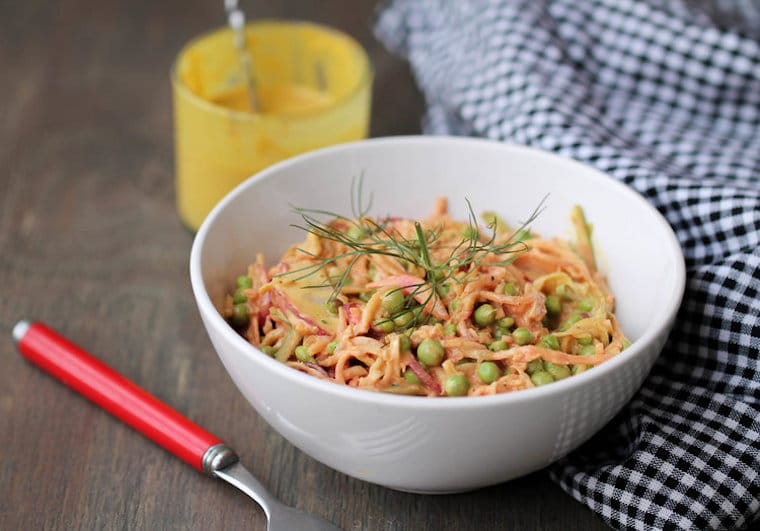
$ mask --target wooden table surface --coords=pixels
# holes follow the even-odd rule
[[[240,453],[243,461],[282,501],[316,513],[347,529],[473,530],[478,529],[603,529],[603,521],[558,488],[543,472],[498,486],[459,495],[423,496],[389,490],[336,473],[294,448],[266,425],[237,391],[213,351],[199,319],[189,285],[188,258],[193,236],[178,220],[174,206],[171,99],[168,70],[177,51],[191,37],[223,22],[222,1],[128,1],[0,2],[0,332],[6,336],[0,342],[0,529],[265,529],[264,514],[252,501],[223,483],[204,477],[19,357],[10,336],[18,319],[43,320],[127,376],[227,441]],[[368,48],[375,70],[372,136],[418,133],[424,102],[404,61],[389,54],[371,33],[374,1],[328,1],[242,1],[245,10],[258,17],[300,18],[330,24],[351,33]]]

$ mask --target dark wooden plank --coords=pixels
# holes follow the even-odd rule
[[[392,491],[340,475],[299,452],[266,426],[235,389],[205,337],[190,291],[187,264],[192,235],[179,223],[174,210],[171,103],[168,70],[176,52],[187,39],[223,22],[222,1],[107,2],[72,0],[65,2],[7,2],[0,5],[0,244],[0,364],[0,529],[264,529],[264,516],[254,503],[224,484],[205,478],[19,358],[9,337],[13,324],[23,317],[44,320],[236,447],[251,470],[284,501],[322,515],[349,529],[601,529],[602,521],[565,494],[542,473],[488,489],[452,496],[421,496]],[[252,16],[298,18],[330,24],[354,34],[371,53],[376,75],[372,129],[373,136],[417,133],[425,105],[404,62],[387,53],[371,34],[374,2],[289,0],[242,2]]]

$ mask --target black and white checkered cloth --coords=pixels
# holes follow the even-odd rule
[[[760,7],[758,0],[731,1],[639,0],[393,0],[380,7],[375,32],[393,50],[407,57],[429,105],[424,126],[427,133],[480,136],[543,148],[590,164],[636,189],[667,217],[683,248],[687,267],[687,291],[676,324],[663,353],[641,389],[627,407],[593,439],[551,467],[551,475],[563,489],[598,513],[611,527],[630,529],[731,529],[748,527],[760,518]]]

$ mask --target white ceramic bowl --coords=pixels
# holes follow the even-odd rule
[[[661,215],[633,190],[588,166],[541,151],[482,140],[440,137],[398,137],[357,142],[311,152],[272,166],[242,183],[216,206],[199,229],[192,248],[190,267],[192,286],[204,325],[217,352],[236,385],[260,415],[285,438],[318,461],[351,476],[396,489],[427,493],[463,491],[501,482],[538,470],[577,447],[607,423],[636,392],[663,346],[681,300],[685,279],[683,255],[670,227]],[[594,228],[594,241],[617,301],[617,316],[633,345],[618,356],[592,370],[543,387],[494,396],[451,398],[410,397],[370,392],[328,383],[289,368],[254,348],[230,328],[216,308],[257,252],[263,252],[271,266],[290,243],[302,240],[305,234],[289,225],[301,219],[291,211],[291,205],[325,209],[350,215],[350,179],[363,174],[365,188],[375,195],[371,214],[427,217],[436,196],[448,196],[451,213],[465,220],[467,197],[476,211],[496,210],[512,223],[525,219],[547,193],[547,208],[532,226],[543,236],[573,236],[569,218],[572,204],[581,204]]]

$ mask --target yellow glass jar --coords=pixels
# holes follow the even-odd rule
[[[367,138],[369,127],[372,72],[366,52],[353,38],[333,29],[308,22],[262,21],[246,26],[247,46],[252,58],[257,110],[251,113],[244,79],[231,29],[223,29],[198,37],[182,49],[172,70],[174,106],[176,198],[180,218],[191,230],[197,230],[207,214],[222,197],[244,179],[274,163],[300,153],[333,144]]]

